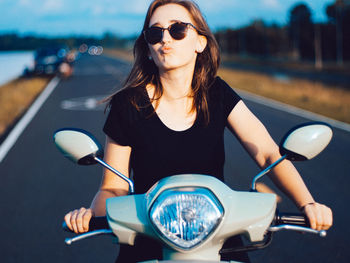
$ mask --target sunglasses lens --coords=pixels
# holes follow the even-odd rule
[[[169,32],[173,39],[174,38],[176,40],[180,40],[184,38],[186,38],[185,37],[187,33],[187,24],[181,23],[176,23],[171,25]]]
[[[161,28],[157,27],[149,27],[145,32],[145,38],[148,43],[152,44],[152,45],[157,43],[161,41],[163,35],[162,30]]]
[[[144,31],[144,35],[146,40],[149,44],[153,45],[161,41],[163,37],[163,30],[167,30],[160,27],[154,27],[156,26],[148,28]],[[173,23],[168,29],[170,34],[172,38],[176,40],[180,40],[186,37],[188,26],[188,24],[184,23]]]

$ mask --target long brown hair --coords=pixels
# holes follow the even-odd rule
[[[149,27],[150,20],[153,14],[158,7],[168,4],[177,4],[182,6],[187,9],[192,18],[198,33],[207,38],[207,45],[203,52],[199,53],[197,56],[192,83],[192,89],[193,103],[191,111],[197,111],[197,116],[203,116],[205,123],[209,123],[208,96],[208,91],[215,79],[220,61],[219,48],[216,40],[196,3],[190,0],[154,0],[150,5],[147,12],[142,31],[134,45],[134,63],[132,69],[123,86],[124,89],[142,87],[146,87],[147,84],[152,83],[155,87],[154,95],[151,102],[159,99],[163,93],[163,88],[161,84],[158,69],[154,62],[148,58],[149,50],[148,45],[144,38],[143,31]],[[135,92],[136,95],[130,98],[133,105],[139,110],[138,99],[141,96]]]

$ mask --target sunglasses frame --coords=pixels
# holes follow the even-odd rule
[[[181,22],[176,22],[166,27],[168,28],[164,28],[157,26],[152,26],[144,30],[143,31],[144,38],[147,43],[151,45],[154,45],[162,41],[162,40],[164,36],[164,31],[167,29],[171,37],[175,40],[180,40],[184,39],[187,35],[187,30],[186,32],[183,38],[178,39],[174,38],[172,34],[171,33],[171,27],[175,25],[175,24],[179,24],[183,25],[188,29],[189,25],[190,26],[196,30],[198,33],[198,29],[191,23]],[[158,41],[154,43],[150,43],[147,39],[146,35],[147,33],[151,28],[156,28],[161,30],[161,37]]]

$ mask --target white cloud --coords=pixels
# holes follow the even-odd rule
[[[138,14],[146,14],[148,7],[151,2],[151,0],[146,0],[148,1],[142,0],[129,0],[127,1],[123,1],[123,2],[118,4],[118,11],[121,13],[125,13]]]
[[[282,6],[280,2],[278,1],[280,0],[261,0],[261,3],[264,7],[272,9],[280,9]]]
[[[96,16],[101,15],[105,12],[104,8],[100,5],[94,5],[91,10],[91,13]]]
[[[120,1],[107,0],[103,1],[88,1],[80,2],[80,4],[75,7],[81,11],[87,12],[96,16],[107,14],[111,15],[116,14],[129,14],[133,15],[146,14],[147,9],[149,4],[150,4],[151,0],[136,0]]]
[[[64,6],[65,6],[64,0],[46,0],[42,6],[41,5],[38,11],[40,12],[38,13],[45,14],[60,13],[64,10]]]
[[[30,5],[30,0],[19,0],[18,5],[21,7],[29,7]]]
[[[240,5],[240,1],[238,0],[232,0],[228,1],[224,0],[215,0],[211,1],[205,0],[195,0],[195,1],[198,5],[204,14],[207,13],[216,13],[225,10],[238,7]]]

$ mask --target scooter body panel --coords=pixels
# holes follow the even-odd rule
[[[145,194],[111,198],[107,200],[107,214],[110,227],[118,238],[120,243],[133,244],[137,233],[144,234],[156,238],[160,238],[168,245],[164,250],[164,259],[175,260],[199,260],[197,259],[218,261],[220,259],[219,252],[225,240],[232,236],[240,234],[244,234],[253,242],[263,240],[266,229],[271,223],[275,212],[276,204],[276,196],[273,194],[268,194],[234,191],[222,182],[214,177],[202,175],[190,174],[173,176],[162,179]],[[210,190],[217,198],[224,208],[224,213],[222,221],[212,234],[197,246],[189,250],[184,250],[174,245],[157,232],[148,218],[148,212],[156,199],[165,190],[181,187],[205,188]]]

